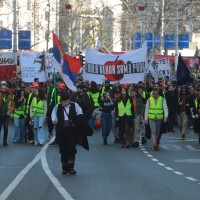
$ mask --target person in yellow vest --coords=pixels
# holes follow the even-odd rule
[[[25,96],[25,92],[23,90],[19,90],[14,99],[15,107],[15,109],[13,115],[14,120],[15,132],[13,140],[13,143],[23,142],[24,144],[25,140],[25,122],[26,118],[25,111],[25,103],[26,101]]]
[[[30,118],[33,119],[34,135],[34,145],[43,145],[45,141],[44,132],[43,125],[44,127],[44,121],[46,120],[47,102],[45,96],[45,94],[43,90],[39,88],[39,89],[36,90],[34,94],[35,94],[35,96],[32,101],[30,108]]]
[[[198,94],[196,99],[195,100],[195,101],[193,109],[192,116],[194,120],[194,132],[197,133],[198,133],[198,141],[200,145],[200,91],[198,91]]]
[[[134,137],[133,128],[134,113],[133,104],[128,94],[128,89],[124,87],[122,87],[121,92],[121,96],[119,100],[115,103],[115,116],[117,125],[119,129],[119,143],[120,143],[122,148],[129,148],[133,142],[133,135]]]
[[[1,129],[3,125],[4,131],[3,142],[3,146],[8,146],[7,140],[8,134],[8,126],[9,122],[10,114],[12,114],[15,108],[15,105],[12,96],[7,90],[7,83],[4,81],[2,81],[0,87],[1,87],[0,94],[0,137],[1,135]]]
[[[145,122],[148,126],[148,122],[149,123],[151,130],[151,136],[154,150],[158,150],[158,143],[160,131],[161,124],[164,119],[165,124],[167,122],[168,114],[168,109],[165,98],[159,96],[159,90],[154,88],[152,96],[147,100],[145,111]]]
[[[92,129],[96,126],[95,125],[96,116],[98,116],[98,118],[100,117],[101,109],[99,102],[101,97],[100,95],[99,88],[96,82],[92,81],[91,80],[90,85],[87,93],[90,99],[91,97],[94,103],[94,110],[92,118],[89,121],[90,126]]]

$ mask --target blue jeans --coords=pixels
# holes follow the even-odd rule
[[[41,144],[44,144],[44,131],[43,127],[44,123],[44,116],[36,116],[36,113],[34,116],[34,142]]]
[[[18,118],[14,118],[14,123],[15,129],[14,140],[20,141],[24,141],[25,139],[25,118],[20,118],[22,119]]]
[[[110,113],[106,113],[102,112],[101,118],[102,128],[102,136],[103,138],[107,138],[108,137],[112,127],[112,114]]]

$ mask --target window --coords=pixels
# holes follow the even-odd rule
[[[0,0],[0,6],[3,7],[3,0]]]
[[[48,21],[49,19],[49,12],[47,11],[45,11],[45,20]]]
[[[31,0],[27,0],[27,10],[31,10]]]
[[[31,22],[27,22],[27,30],[30,30],[31,28]]]

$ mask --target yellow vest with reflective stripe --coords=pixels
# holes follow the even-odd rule
[[[198,105],[198,100],[196,98],[195,103],[195,108],[197,111]],[[194,115],[192,115],[192,118],[196,118],[196,116]]]
[[[20,118],[21,114],[22,115],[24,116],[25,114],[25,101],[26,101],[24,98],[23,107],[19,106],[21,107],[15,109],[13,115],[14,118]]]
[[[88,93],[92,98],[94,102],[94,107],[100,107],[98,100],[100,93],[98,92],[94,93],[88,92]]]
[[[149,100],[149,109],[148,118],[151,119],[163,119],[163,97],[159,96],[157,100],[157,104],[155,104],[155,101],[153,97],[150,97]]]
[[[35,96],[33,100],[33,106],[32,113],[33,117],[35,113],[37,115],[35,116],[41,117],[39,116],[44,116],[44,100],[39,100],[39,102],[37,102],[37,98]]]
[[[121,117],[125,115],[128,116],[132,116],[131,107],[131,103],[130,99],[128,99],[126,105],[126,107],[121,99],[120,103],[119,101],[118,104],[118,116]]]
[[[29,93],[26,107],[26,113],[29,113],[30,104],[30,100],[33,94],[34,93]]]

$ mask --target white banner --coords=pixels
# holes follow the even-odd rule
[[[164,59],[154,60],[154,65],[152,65],[151,61],[149,61],[149,65],[148,69],[146,73],[150,73],[154,75],[155,73],[155,71],[153,70],[157,69],[158,74],[158,78],[161,78],[166,76],[170,76],[170,59],[168,58],[162,58]]]
[[[20,55],[20,62],[22,78],[22,81],[27,82],[33,82],[34,80],[34,78],[39,78],[39,82],[44,82],[52,78],[52,74],[54,70],[53,67],[55,67],[57,73],[58,71],[59,73],[59,67],[57,63],[55,63],[54,59],[52,54],[46,53],[48,54],[43,54],[43,52],[21,52]],[[42,59],[41,56],[44,55],[45,59],[45,63],[42,63]]]
[[[90,81],[94,81],[98,84],[100,84],[106,80],[112,81],[110,82],[112,83],[118,80],[121,84],[126,83],[136,83],[139,81],[144,81],[144,75],[145,69],[147,65],[147,47],[146,45],[141,48],[136,50],[130,51],[126,53],[117,55],[110,55],[99,52],[88,47],[86,50],[86,62],[83,76],[85,80]]]

